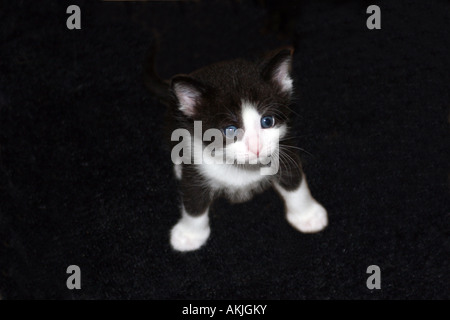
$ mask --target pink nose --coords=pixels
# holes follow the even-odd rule
[[[249,151],[259,156],[260,151],[259,138],[258,136],[251,136],[246,139],[246,145]]]

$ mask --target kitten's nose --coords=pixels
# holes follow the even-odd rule
[[[256,136],[250,136],[245,140],[246,144],[247,147],[249,151],[259,156],[260,150],[260,145],[259,136],[255,135]]]

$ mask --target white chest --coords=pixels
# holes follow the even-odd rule
[[[262,175],[259,169],[251,170],[243,169],[231,164],[202,164],[197,166],[199,172],[208,182],[210,187],[216,191],[222,191],[232,202],[240,202],[248,200],[252,197],[254,193],[263,190],[269,180],[268,176]]]

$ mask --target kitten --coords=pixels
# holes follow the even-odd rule
[[[181,218],[170,232],[170,243],[174,249],[180,251],[195,251],[205,244],[210,234],[208,211],[214,200],[219,197],[224,197],[233,202],[247,201],[255,194],[272,186],[284,200],[287,220],[295,229],[307,233],[320,231],[328,225],[327,211],[311,196],[301,165],[297,149],[288,135],[290,108],[293,91],[293,81],[291,75],[291,67],[293,50],[289,48],[282,49],[254,62],[239,59],[209,65],[187,75],[176,75],[171,80],[163,81],[156,75],[153,62],[156,51],[153,47],[146,69],[145,78],[147,86],[153,94],[160,98],[169,108],[170,130],[182,129],[191,135],[184,145],[189,151],[188,156],[173,157],[175,175],[179,182],[181,194]],[[201,138],[210,129],[219,129],[221,136],[215,135],[214,143],[221,142],[221,147],[217,147],[211,152],[203,152],[210,142]],[[272,174],[263,174],[261,170],[278,161]],[[202,124],[200,134],[194,132],[198,128],[198,124]],[[200,149],[194,151],[196,142]]]

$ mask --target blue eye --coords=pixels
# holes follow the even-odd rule
[[[237,129],[237,127],[230,125],[232,126],[229,126],[224,129],[224,133],[226,137],[230,137],[230,138],[234,137]]]
[[[266,116],[261,118],[261,127],[264,128],[270,128],[274,126],[275,122],[275,120],[273,116]]]

